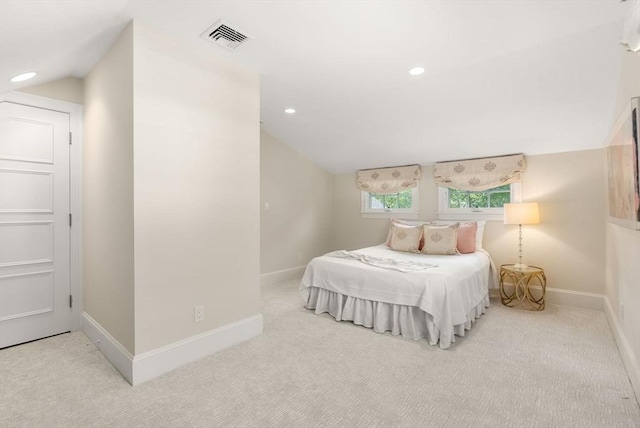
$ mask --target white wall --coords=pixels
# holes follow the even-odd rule
[[[640,231],[632,230],[607,221],[606,228],[606,295],[607,303],[606,308],[623,357],[637,396],[640,397]],[[624,52],[622,56],[623,66],[619,82],[618,93],[615,105],[613,120],[617,118],[629,104],[631,97],[640,97],[640,54]],[[605,207],[608,203],[607,197],[601,201]],[[624,305],[623,311],[620,305]]]
[[[600,295],[604,294],[604,273],[602,267],[605,253],[603,244],[605,236],[603,225],[606,208],[600,201],[604,198],[603,182],[605,178],[603,163],[604,150],[599,149],[564,153],[533,156],[527,156],[527,170],[524,174],[522,189],[523,201],[534,201],[539,203],[541,221],[539,225],[523,225],[523,248],[525,262],[545,269],[548,287],[578,292],[595,293]],[[489,224],[486,247],[497,264],[513,263],[517,256],[518,226],[506,226],[500,222]]]
[[[85,106],[83,146],[83,269],[84,311],[94,319],[131,353],[135,354],[134,313],[134,271],[133,136],[133,29],[130,25],[88,75],[85,81]]]
[[[243,71],[214,57],[198,57],[185,52],[172,40],[136,23],[134,34],[134,123],[135,289],[136,354],[149,351],[259,313],[259,202],[260,198],[259,117],[259,79],[256,74]],[[206,314],[205,322],[194,324],[195,305],[204,305]]]
[[[183,50],[179,43],[134,21],[88,75],[85,88],[84,229],[84,257],[85,323],[82,329],[94,340],[100,340],[99,349],[133,385],[143,382],[190,361],[262,333],[259,299],[259,201],[260,197],[259,78],[255,73],[246,72],[212,56],[196,56]],[[194,306],[204,306],[206,319],[196,324],[194,320]]]
[[[533,156],[526,156],[527,170],[524,174],[523,201],[537,201],[540,205],[541,225],[523,226],[524,256],[525,262],[542,267],[546,273],[549,287],[573,291],[602,294],[604,290],[603,262],[604,258],[604,218],[605,208],[602,203],[604,174],[603,165],[603,149],[576,152]],[[385,219],[363,219],[360,215],[360,192],[355,185],[355,173],[334,176],[333,240],[334,247],[341,249],[350,249],[379,244],[385,240],[389,222]],[[517,257],[517,226],[506,226],[499,221],[489,221],[485,227],[484,246],[491,254],[497,265],[515,262]],[[420,219],[429,220],[436,219],[437,203],[437,187],[433,178],[433,166],[422,166],[423,177],[420,183]]]
[[[332,175],[287,146],[265,131],[261,131],[260,146],[261,231],[260,247],[261,259],[261,273],[266,274],[306,265],[313,257],[321,255],[331,250],[332,196]]]
[[[19,91],[50,98],[80,104],[84,104],[84,83],[83,79],[72,77],[68,77],[41,84],[19,89]]]

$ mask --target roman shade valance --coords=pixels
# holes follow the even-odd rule
[[[481,191],[516,182],[521,181],[521,173],[526,170],[524,157],[522,154],[514,155],[436,163],[434,170],[434,178],[437,185],[448,188],[472,191]]]
[[[421,170],[419,165],[384,168],[361,170],[357,171],[357,186],[360,190],[372,193],[385,195],[400,192],[413,187],[417,187],[417,183],[421,178]]]

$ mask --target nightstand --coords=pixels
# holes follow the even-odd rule
[[[517,268],[512,264],[506,264],[500,266],[500,276],[499,287],[501,302],[505,305],[511,307],[521,305],[531,310],[540,311],[544,309],[545,303],[546,278],[543,269],[535,266],[529,266],[525,268]]]

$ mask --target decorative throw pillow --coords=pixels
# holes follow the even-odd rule
[[[478,220],[474,222],[476,222],[477,226],[476,234],[475,249],[478,250],[483,248],[483,239],[484,229],[486,224],[486,220]],[[429,224],[441,226],[439,225],[448,225],[458,223],[455,221],[435,220],[427,223]],[[466,222],[471,222],[469,221],[463,221]]]
[[[459,225],[460,224],[456,223],[455,224],[444,226],[423,225],[424,245],[421,252],[427,254],[453,255],[458,254],[457,247],[457,233]]]
[[[422,226],[411,226],[394,223],[392,226],[391,249],[401,251],[416,253],[420,253],[419,246],[422,235]]]
[[[457,249],[459,253],[463,254],[474,253],[476,249],[476,238],[477,224],[474,220],[473,222],[460,223],[457,234]]]
[[[426,222],[418,221],[407,221],[394,218],[391,218],[388,232],[387,237],[385,242],[388,247],[391,247],[391,242],[393,225],[396,224],[411,226],[417,226],[421,227]],[[422,249],[424,242],[422,238],[419,245],[419,249]]]

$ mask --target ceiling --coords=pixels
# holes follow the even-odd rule
[[[264,129],[330,172],[343,173],[360,169],[516,153],[537,154],[600,148],[610,130],[623,49],[618,45],[629,4],[614,0],[560,1],[454,1],[329,1],[49,0],[0,0],[0,93],[69,76],[84,77],[132,18],[161,30],[198,55],[215,55],[261,74],[261,117]],[[200,34],[220,17],[253,37],[232,53],[199,38]],[[36,79],[19,84],[9,83],[9,78],[25,71],[38,71]],[[426,71],[417,77],[408,74],[409,68],[422,65]],[[283,113],[288,106],[297,109],[295,114]]]

